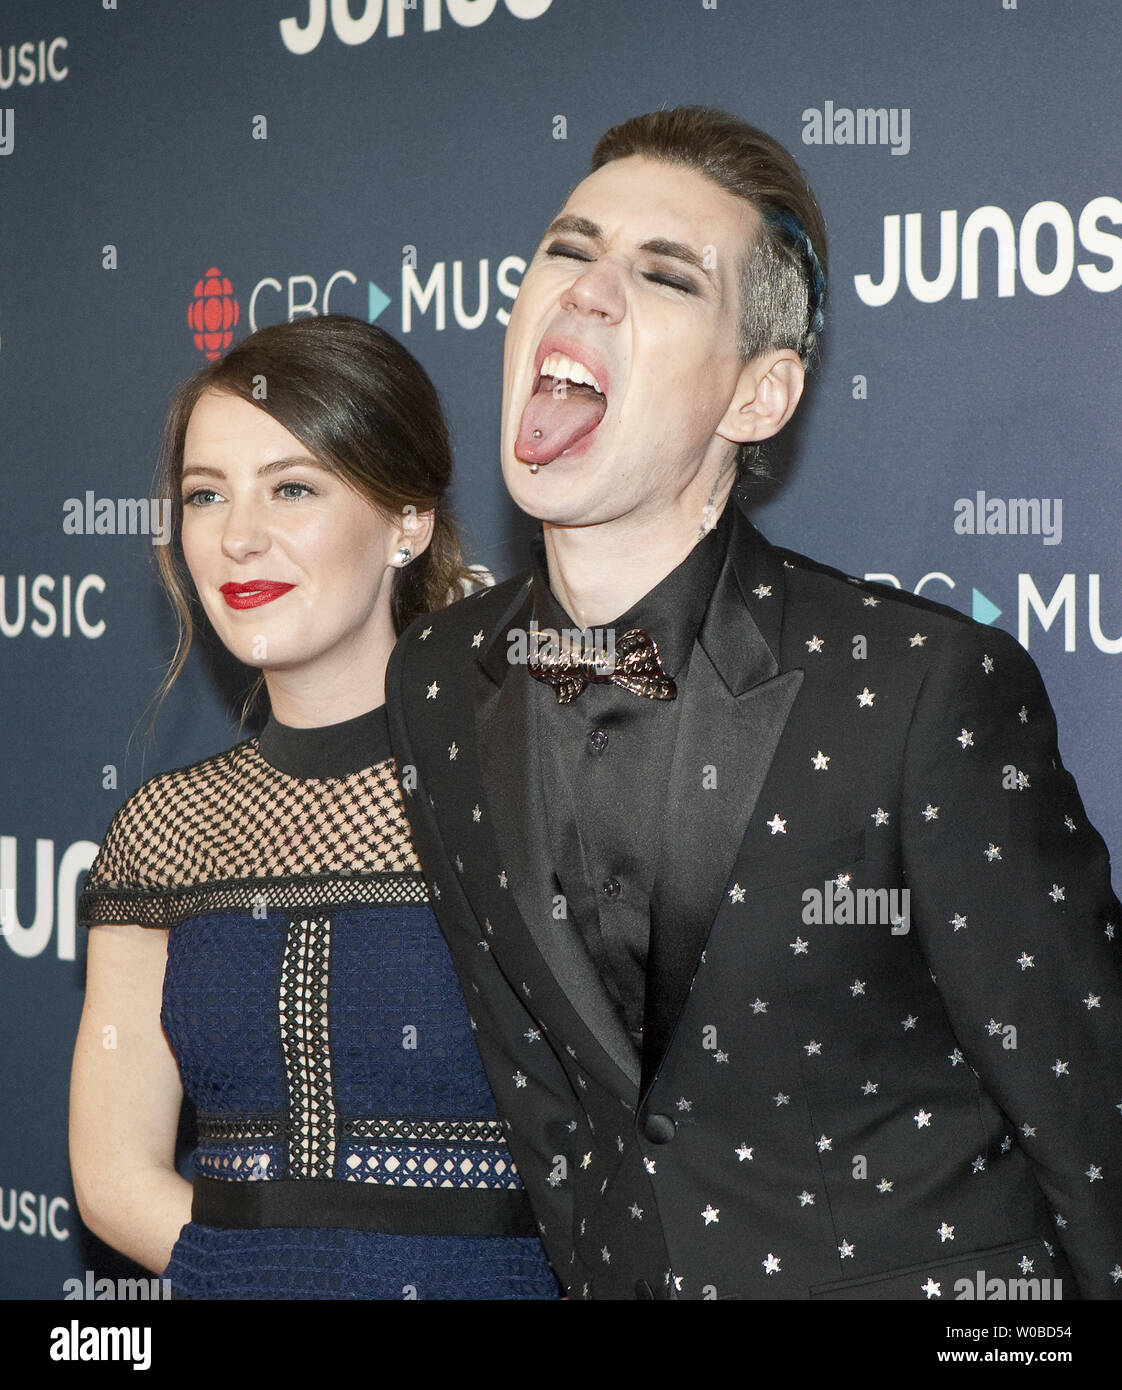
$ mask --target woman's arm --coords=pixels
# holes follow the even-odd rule
[[[182,1093],[178,1069],[160,1022],[162,989],[167,953],[167,932],[138,926],[104,925],[89,929],[86,997],[74,1055],[70,1096],[70,1157],[75,1191],[82,1220],[99,1238],[157,1274],[165,1268],[181,1228],[190,1220],[192,1187],[174,1168],[175,1147]]]

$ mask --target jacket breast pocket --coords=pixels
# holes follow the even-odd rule
[[[781,844],[770,847],[768,855],[759,855],[743,860],[736,866],[735,877],[752,893],[797,884],[804,886],[820,886],[825,879],[836,877],[841,872],[854,869],[864,861],[866,850],[866,831],[864,826],[829,839],[817,841],[809,845],[787,847]]]

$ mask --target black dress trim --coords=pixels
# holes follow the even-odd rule
[[[268,876],[154,890],[126,887],[87,887],[80,898],[78,919],[81,925],[123,923],[152,928],[171,928],[184,921],[207,913],[230,912],[249,913],[263,918],[271,912],[292,912],[311,907],[320,912],[363,906],[423,905],[428,902],[427,888],[421,872],[396,870],[373,873]]]
[[[192,1222],[227,1229],[281,1227],[354,1229],[395,1235],[532,1237],[538,1234],[531,1207],[524,1190],[405,1187],[324,1179],[248,1182],[195,1177],[193,1185]]]

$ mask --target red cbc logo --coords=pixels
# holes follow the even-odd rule
[[[193,295],[188,307],[187,318],[188,326],[192,330],[196,347],[205,354],[208,360],[215,360],[233,344],[233,330],[239,321],[240,311],[230,280],[216,267],[210,267],[195,285]]]

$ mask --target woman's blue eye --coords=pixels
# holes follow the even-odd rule
[[[216,490],[207,488],[198,488],[187,495],[184,499],[184,506],[193,506],[200,507],[209,504],[202,499],[208,499],[217,496]]]
[[[297,500],[302,497],[314,495],[314,489],[301,482],[292,481],[279,484],[276,490],[279,494],[285,495],[290,500]],[[291,490],[296,490],[296,498],[291,495]]]

